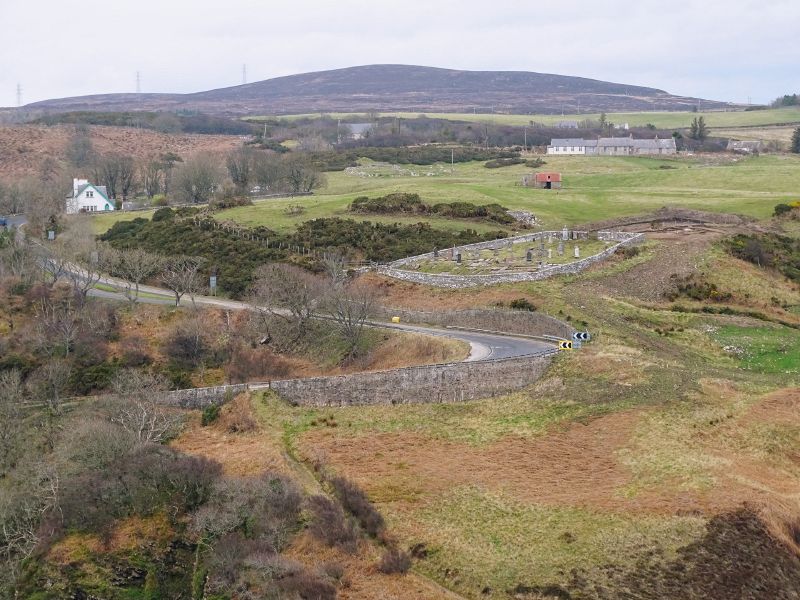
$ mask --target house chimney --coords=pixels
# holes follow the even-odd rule
[[[73,178],[73,198],[77,197],[79,185],[79,179],[77,178]]]

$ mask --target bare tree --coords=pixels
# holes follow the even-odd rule
[[[136,177],[137,172],[136,165],[132,157],[128,156],[117,156],[117,166],[119,178],[119,187],[123,202],[127,200],[130,194],[135,191],[137,182]]]
[[[36,249],[28,238],[16,235],[12,232],[0,235],[0,275],[10,275],[20,279],[27,283],[32,283],[39,271],[39,265],[36,258],[37,254]]]
[[[199,272],[203,262],[202,258],[186,257],[175,257],[164,261],[163,269],[159,275],[159,279],[163,285],[172,291],[175,296],[176,307],[180,305],[181,298],[188,293],[194,305],[194,295],[198,293],[202,284]]]
[[[294,339],[290,342],[291,346],[306,334],[308,323],[325,295],[325,287],[318,277],[295,266],[278,263],[261,266],[256,272],[250,303],[257,312],[266,318],[262,321],[268,326],[270,318],[278,318],[290,325],[294,332]]]
[[[163,179],[164,194],[169,196],[173,171],[177,163],[182,163],[183,160],[180,156],[173,152],[166,152],[160,156],[159,160],[162,166],[164,176]]]
[[[21,572],[25,560],[32,556],[40,541],[40,524],[46,515],[59,509],[60,478],[57,470],[53,465],[42,463],[35,466],[17,486],[6,486],[0,489],[0,565],[0,592],[9,592],[4,597],[16,597],[13,588]]]
[[[0,372],[0,473],[5,474],[9,468],[12,468],[21,451],[21,438],[23,430],[22,421],[23,415],[22,404],[25,399],[25,388],[18,370]]]
[[[182,200],[193,203],[207,203],[211,198],[222,180],[222,175],[218,159],[210,154],[198,154],[179,167],[174,176],[174,186],[176,195]]]
[[[71,365],[66,360],[53,358],[47,361],[32,374],[30,380],[30,386],[36,397],[44,400],[52,415],[58,415],[62,413],[61,401],[63,392],[68,382],[71,372]]]
[[[67,144],[66,151],[67,160],[75,167],[86,167],[91,163],[94,156],[94,151],[90,136],[90,129],[88,125],[82,124],[76,126],[74,131],[70,139]]]
[[[113,276],[121,279],[121,282],[112,283],[132,304],[138,301],[140,285],[146,280],[157,273],[161,266],[162,259],[141,249],[133,248],[121,250],[108,249],[101,254],[103,268]]]
[[[131,369],[120,372],[113,384],[113,390],[116,398],[111,407],[110,420],[132,434],[139,443],[162,443],[174,435],[182,422],[182,416],[164,407],[163,402],[167,386],[164,380],[153,375]]]
[[[164,166],[162,162],[157,160],[148,160],[140,166],[140,178],[143,188],[148,199],[152,199],[156,195],[160,193],[162,188],[162,183],[164,180]]]
[[[69,356],[79,332],[81,323],[79,313],[77,309],[73,289],[62,286],[40,296],[36,304],[36,329],[39,347],[51,356],[61,354],[65,357]]]
[[[292,193],[307,193],[319,187],[323,187],[325,183],[325,177],[308,160],[302,157],[290,157],[285,160],[287,182]]]
[[[229,153],[226,159],[226,164],[229,176],[239,194],[246,194],[249,190],[251,181],[253,177],[253,165],[254,151],[249,147],[244,146]]]
[[[284,184],[286,173],[283,162],[279,156],[275,154],[268,154],[264,152],[259,152],[254,155],[253,162],[253,180],[263,191],[280,189]]]
[[[357,280],[350,280],[338,285],[331,285],[325,300],[325,307],[327,315],[337,324],[343,337],[347,343],[349,357],[354,355],[362,338],[365,324],[375,305],[375,293],[370,287]]]

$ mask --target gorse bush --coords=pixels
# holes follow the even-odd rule
[[[465,202],[438,203],[434,205],[425,204],[417,194],[401,193],[396,193],[377,198],[359,197],[353,200],[349,208],[351,212],[363,214],[401,214],[428,215],[464,219],[475,219],[504,224],[513,224],[515,219],[506,213],[508,209],[498,204],[476,205]]]
[[[410,225],[374,223],[337,218],[320,218],[302,223],[293,234],[277,234],[263,227],[247,229],[244,236],[214,227],[212,223],[204,221],[198,223],[191,219],[162,218],[154,222],[141,218],[117,223],[100,238],[116,248],[139,248],[164,256],[195,256],[203,258],[210,268],[216,269],[219,288],[234,298],[243,298],[252,284],[254,270],[265,263],[287,261],[314,268],[314,258],[294,252],[299,247],[340,255],[350,260],[385,262],[430,251],[435,247],[442,248],[462,245],[506,237],[507,233],[499,230],[481,233],[471,229],[452,231],[436,229],[424,222]],[[509,218],[498,204],[485,207],[457,203],[439,208],[445,215],[463,215],[492,216],[493,220]]]

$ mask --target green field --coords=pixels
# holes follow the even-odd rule
[[[648,124],[667,129],[688,127],[694,117],[703,116],[710,127],[745,127],[796,123],[800,123],[800,107],[788,107],[784,108],[753,111],[709,112],[694,113],[688,112],[650,112],[608,113],[608,120],[617,124],[627,123],[631,126],[644,126]],[[421,113],[399,112],[397,113],[380,113],[384,117],[415,118],[423,114],[428,117],[458,121],[483,122],[522,126],[528,125],[532,122],[547,125],[553,125],[562,120],[596,120],[601,116],[597,113],[558,115],[536,115],[452,113]],[[362,113],[324,113],[332,118],[369,120],[367,116]],[[274,118],[293,119],[305,117],[319,117],[319,113],[299,115],[252,117],[248,119],[255,121]]]
[[[751,328],[732,326],[727,326],[722,328],[715,334],[715,338],[733,354],[738,355],[745,369],[766,373],[800,373],[800,347],[798,343],[799,334],[795,331],[784,328],[765,327]]]
[[[678,157],[661,159],[641,157],[547,157],[544,169],[562,172],[565,187],[559,191],[531,189],[519,185],[521,177],[532,170],[522,165],[497,169],[486,169],[481,162],[456,164],[452,172],[439,176],[358,177],[341,172],[327,173],[328,185],[310,197],[258,200],[251,206],[239,207],[215,213],[218,219],[235,221],[248,226],[263,225],[277,231],[290,231],[305,220],[334,216],[387,223],[416,223],[421,219],[415,216],[355,215],[346,210],[354,198],[364,195],[375,197],[397,192],[417,193],[428,203],[462,201],[477,204],[499,203],[508,208],[533,212],[547,229],[646,212],[673,205],[716,212],[735,213],[761,218],[770,216],[776,204],[798,199],[797,181],[800,174],[800,156],[766,155],[752,158],[710,157]],[[431,226],[451,230],[470,228],[483,232],[505,228],[492,222],[426,217]],[[95,231],[104,232],[116,221],[151,216],[148,211],[131,213],[113,213],[94,217]],[[297,205],[304,207],[302,214],[289,214],[286,208]]]
[[[428,203],[462,201],[478,204],[499,203],[509,208],[530,211],[539,217],[544,227],[553,228],[650,211],[666,205],[675,205],[718,212],[739,213],[759,218],[768,217],[776,204],[798,198],[797,177],[800,172],[800,161],[797,157],[764,156],[733,161],[709,162],[702,158],[649,159],[640,158],[548,157],[544,169],[562,172],[565,181],[564,188],[558,192],[525,188],[519,185],[521,176],[532,171],[523,166],[487,170],[481,163],[456,164],[453,173],[437,177],[361,178],[339,172],[328,174],[329,186],[309,198],[275,199],[216,213],[218,219],[230,219],[246,225],[263,225],[278,230],[289,230],[304,220],[328,216],[350,217],[374,221],[411,223],[419,221],[418,217],[372,216],[353,215],[346,210],[350,202],[360,195],[379,196],[395,192],[417,193]],[[425,218],[432,226],[453,229],[474,228],[481,231],[500,228],[496,224],[440,218]],[[299,204],[306,208],[302,215],[287,215],[286,207]]]

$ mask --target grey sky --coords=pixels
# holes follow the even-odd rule
[[[723,100],[765,102],[788,91],[800,91],[800,43],[797,36],[800,8],[798,0],[491,0],[411,0],[384,2],[376,0],[287,1],[225,0],[0,0],[0,106],[16,105],[16,83],[23,85],[23,103],[50,98],[97,93],[135,91],[135,72],[141,71],[143,92],[189,92],[240,84],[242,63],[247,64],[249,82],[282,75],[371,63],[401,63],[478,70],[525,70],[565,74],[662,88],[674,93]]]

